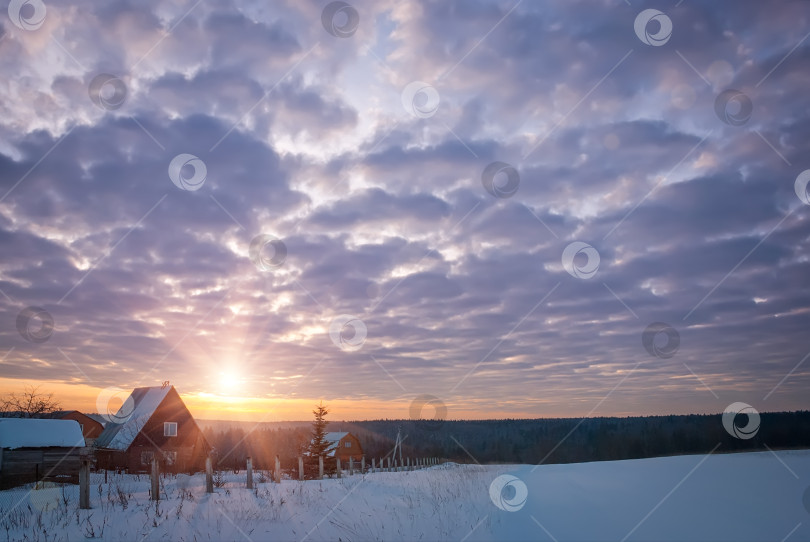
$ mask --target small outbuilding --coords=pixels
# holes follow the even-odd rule
[[[326,449],[326,456],[332,458],[339,458],[344,465],[348,463],[349,459],[357,462],[361,461],[363,454],[362,446],[356,436],[348,432],[327,432],[324,439],[330,444]]]
[[[74,410],[61,410],[37,416],[41,418],[52,419],[73,420],[78,422],[84,437],[86,446],[92,446],[94,442],[103,431],[104,425],[97,420],[81,412]]]
[[[0,423],[0,490],[38,481],[64,482],[77,483],[81,460],[80,455],[84,449],[85,443],[79,423],[73,420],[18,418],[1,418]]]
[[[149,471],[153,458],[157,459],[163,471],[174,472],[196,472],[204,469],[205,460],[211,449],[198,425],[173,386],[166,383],[161,386],[136,388],[111,419],[95,442],[97,468],[133,472],[144,472]]]

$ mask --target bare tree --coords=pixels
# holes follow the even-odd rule
[[[56,411],[61,409],[60,403],[54,398],[52,393],[45,393],[39,391],[40,386],[26,385],[24,391],[19,394],[13,392],[1,398],[0,399],[0,416],[7,417],[33,418]]]

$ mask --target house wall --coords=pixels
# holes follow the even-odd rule
[[[363,452],[362,447],[358,439],[353,434],[348,434],[339,441],[338,446],[335,452],[335,456],[341,459],[341,464],[346,464],[351,457],[355,461],[359,462],[363,456]],[[350,442],[351,446],[347,448],[345,445],[346,442]]]
[[[36,448],[4,449],[0,455],[0,489],[5,489],[41,480],[48,481],[61,481],[73,483],[78,483],[78,474],[80,467],[80,450],[76,448],[48,447],[46,448]]]

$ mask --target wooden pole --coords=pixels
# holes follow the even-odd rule
[[[319,461],[319,480],[323,480],[324,472],[323,457],[322,455],[318,457]]]
[[[276,455],[275,460],[275,482],[280,484],[281,480],[281,475],[280,460],[278,455]]]
[[[153,456],[151,467],[151,493],[150,500],[159,501],[159,466],[157,458]]]
[[[353,457],[350,456],[349,463],[349,474],[350,476],[353,475],[354,467],[353,461]]]
[[[210,494],[214,493],[213,478],[212,459],[209,455],[205,460],[206,476],[206,493]]]
[[[299,480],[303,481],[305,479],[304,468],[303,457],[299,455],[298,459],[299,473]]]
[[[90,468],[88,459],[82,459],[79,475],[79,492],[80,508],[85,510],[90,509],[90,490],[89,486],[90,474]]]
[[[246,469],[247,473],[246,486],[247,489],[253,489],[253,471],[252,458],[247,456],[246,461]]]
[[[336,457],[336,472],[337,478],[341,478],[342,477],[341,468],[341,464],[340,459]]]

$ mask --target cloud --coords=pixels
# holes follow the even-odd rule
[[[357,2],[361,25],[349,39],[331,35],[323,29],[319,5],[309,3],[140,4],[50,5],[43,28],[28,33],[4,21],[0,44],[3,99],[0,110],[0,338],[5,376],[23,381],[60,378],[75,385],[127,387],[171,379],[186,393],[216,393],[221,371],[246,375],[246,397],[393,401],[426,393],[481,416],[598,414],[718,412],[739,399],[764,410],[807,408],[807,340],[808,211],[792,190],[810,149],[806,100],[808,46],[800,7],[788,4],[775,13],[755,2],[681,5],[666,10],[674,25],[671,40],[659,48],[644,44],[634,35],[633,20],[645,6],[584,2],[516,5],[497,2]],[[27,306],[41,306],[55,318],[54,334],[44,343],[29,343],[17,332],[16,317]],[[682,338],[676,355],[653,359],[640,341],[646,326],[659,320],[673,326]],[[361,319],[369,332],[360,350],[340,350],[328,336],[332,319],[345,313]],[[727,124],[715,112],[715,98],[729,87],[743,92],[753,103],[751,118],[738,127]],[[207,176],[197,191],[180,190],[169,177],[169,163],[182,153],[204,162]],[[485,167],[499,160],[516,169],[520,182],[511,198],[494,198],[481,183]],[[587,280],[565,271],[562,253],[574,241],[590,244],[600,255],[599,269]],[[435,115],[417,118],[402,105],[402,92],[414,80],[433,86],[440,99]],[[280,239],[288,251],[281,265],[259,270],[249,258],[249,244],[260,233]],[[119,77],[127,92],[122,105],[104,109],[90,98],[88,85],[101,72]]]

